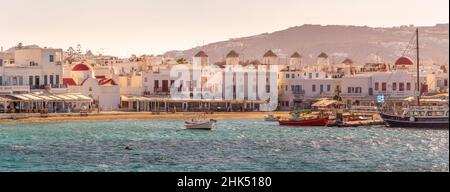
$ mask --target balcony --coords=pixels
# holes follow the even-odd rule
[[[369,96],[368,94],[360,93],[341,93],[340,96],[343,97],[365,97]]]
[[[30,87],[28,86],[0,86],[0,92],[1,94],[5,94],[22,93],[29,93],[30,91]]]
[[[59,94],[66,93],[67,91],[67,85],[63,84],[59,85],[57,84],[53,84],[55,85],[47,85],[46,84],[45,89],[51,93],[55,94]]]

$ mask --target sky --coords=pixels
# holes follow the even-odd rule
[[[126,57],[132,54],[160,54],[172,50],[182,50],[214,42],[281,30],[288,28],[305,24],[337,25],[365,25],[375,27],[387,27],[405,25],[427,26],[449,22],[449,0],[443,0],[73,0],[69,1],[53,0],[0,0],[0,45],[6,49],[19,43],[66,49],[70,46],[82,45],[83,49],[91,49],[94,54],[101,53]]]

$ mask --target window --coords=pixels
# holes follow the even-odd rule
[[[288,85],[285,86],[285,91],[288,91]]]
[[[312,92],[316,92],[316,85],[312,85]]]
[[[30,66],[38,66],[38,63],[34,62],[35,61],[30,61]]]
[[[31,87],[33,84],[33,76],[29,76],[29,82],[28,82]]]
[[[316,78],[320,77],[319,76],[319,73],[316,73]]]
[[[351,93],[351,87],[348,87],[348,93]]]
[[[399,91],[404,91],[405,90],[404,83],[399,83]]]
[[[3,59],[0,59],[0,68],[3,64]]]
[[[331,90],[331,85],[328,84],[327,87],[327,92],[330,92]]]
[[[4,77],[0,76],[0,86],[4,85],[3,84],[3,78]]]
[[[19,85],[22,86],[23,84],[23,77],[21,76],[19,76]]]
[[[296,92],[295,87],[294,85],[291,85],[291,90],[294,94]]]
[[[53,85],[54,83],[53,75],[50,75],[50,85]]]
[[[382,91],[386,91],[387,89],[387,83],[383,82],[382,85]]]
[[[44,75],[44,85],[47,85],[48,83],[48,76],[46,75]]]
[[[378,91],[379,89],[379,83],[377,81],[375,84],[375,90]]]
[[[408,88],[406,88],[409,92],[411,89],[411,83],[408,82],[406,86]]]
[[[55,78],[55,84],[58,85],[60,84],[60,79],[59,75],[56,75]]]
[[[397,90],[397,83],[393,83],[392,86],[392,90],[395,91]]]
[[[148,80],[146,76],[144,79],[144,82],[147,82]]]
[[[312,79],[312,73],[309,73],[309,79]]]
[[[289,74],[286,74],[286,78],[289,78],[290,77]]]
[[[159,82],[160,81],[156,80],[154,82],[154,88],[159,88]]]
[[[35,84],[36,86],[40,85],[40,77],[39,76],[35,76]]]
[[[324,91],[324,87],[322,83],[320,86],[320,93],[322,94]]]
[[[49,62],[54,62],[54,55],[49,55]]]
[[[295,78],[295,74],[291,74],[291,78]]]
[[[444,79],[444,86],[448,86],[448,79]],[[1,65],[0,64],[0,66],[1,66]]]

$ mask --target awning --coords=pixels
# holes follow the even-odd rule
[[[321,100],[317,102],[312,105],[312,107],[327,107],[333,104],[339,103],[339,101],[335,100]]]
[[[17,94],[7,95],[18,100],[25,101],[51,101],[49,102],[56,101],[80,101],[91,102],[94,100],[91,98],[78,93],[68,93],[66,94]]]

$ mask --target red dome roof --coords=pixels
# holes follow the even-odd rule
[[[80,64],[75,65],[72,69],[72,71],[88,71],[91,69],[85,64],[82,63]]]
[[[395,65],[414,65],[413,61],[411,59],[407,57],[400,57],[395,63]]]

